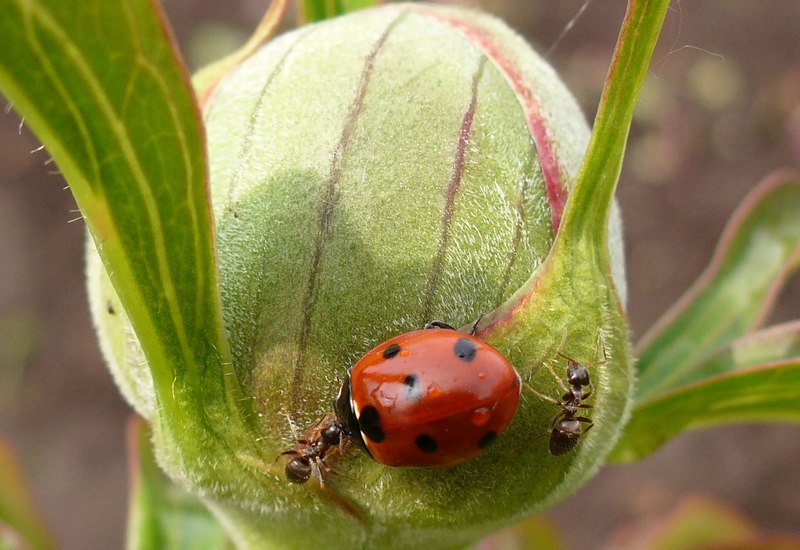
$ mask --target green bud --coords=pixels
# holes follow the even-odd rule
[[[458,547],[558,500],[575,490],[601,465],[625,422],[632,384],[623,306],[625,290],[619,220],[611,215],[609,248],[586,256],[611,258],[611,275],[602,263],[573,261],[552,248],[569,186],[574,182],[590,134],[575,101],[552,70],[526,43],[499,21],[474,11],[400,3],[297,29],[270,42],[219,81],[204,107],[225,325],[248,409],[255,412],[251,430],[214,426],[228,441],[204,456],[203,443],[155,438],[161,464],[170,475],[201,496],[223,521],[242,548]],[[549,424],[560,408],[524,388],[520,407],[506,434],[477,458],[448,469],[392,469],[376,463],[354,446],[328,461],[324,484],[289,485],[277,456],[296,443],[288,418],[302,430],[330,411],[348,367],[376,343],[435,319],[464,327],[486,312],[485,338],[502,351],[537,392],[560,399],[564,391],[543,363],[548,362],[562,378],[567,364],[558,351],[588,364],[594,388],[587,414],[596,424],[575,450],[559,457],[548,454]],[[88,273],[93,312],[107,360],[127,400],[156,428],[161,421],[147,364],[99,260],[90,251]]]

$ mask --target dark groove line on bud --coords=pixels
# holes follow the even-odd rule
[[[444,257],[450,238],[450,229],[455,208],[455,200],[461,185],[466,158],[466,149],[471,137],[477,102],[478,89],[488,58],[481,55],[478,68],[473,78],[470,103],[462,118],[452,171],[446,192],[446,200],[442,224],[442,228],[437,251],[433,263],[428,281],[422,309],[423,313],[419,325],[423,326],[432,316],[432,303],[443,269]]]
[[[236,208],[233,202],[233,196],[242,176],[249,168],[249,159],[257,149],[253,143],[253,137],[256,127],[257,113],[261,111],[266,97],[276,77],[283,69],[288,58],[299,44],[311,33],[307,31],[299,35],[297,39],[290,45],[266,79],[258,98],[250,114],[248,121],[248,126],[243,136],[241,146],[237,160],[236,169],[229,180],[226,204],[228,205],[227,210],[232,214]],[[319,27],[311,27],[313,31]]]
[[[324,255],[326,243],[331,233],[334,212],[339,196],[339,183],[345,162],[345,153],[348,148],[355,130],[356,124],[363,107],[364,99],[377,56],[389,35],[408,14],[402,13],[391,21],[367,55],[353,102],[344,123],[338,143],[334,151],[331,167],[325,182],[326,189],[320,206],[319,227],[315,241],[308,281],[302,303],[302,319],[298,338],[297,353],[293,370],[292,391],[292,408],[297,410],[300,400],[300,392],[307,361],[306,354],[317,297],[319,276]]]
[[[512,244],[512,251],[498,287],[498,294],[495,300],[496,305],[502,303],[507,297],[508,287],[510,283],[512,272],[519,254],[525,225],[525,218],[526,214],[525,205],[525,201],[532,176],[526,176],[520,184],[516,208],[517,216]],[[530,167],[530,173],[533,174],[533,166],[537,159],[536,149],[533,146],[528,156],[526,168]]]

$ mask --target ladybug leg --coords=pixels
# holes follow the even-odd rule
[[[424,329],[432,329],[439,328],[452,330],[456,330],[454,327],[441,321],[434,320],[425,324]]]
[[[469,333],[473,337],[476,333],[480,322],[483,318],[485,314],[480,314],[479,316],[473,324]]]

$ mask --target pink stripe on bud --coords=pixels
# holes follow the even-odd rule
[[[559,164],[540,109],[539,103],[532,90],[526,85],[520,72],[504,54],[500,47],[490,35],[480,29],[454,17],[418,5],[410,6],[403,6],[412,9],[419,13],[437,20],[451,27],[468,39],[490,59],[506,78],[515,92],[522,106],[530,132],[536,146],[545,183],[547,196],[551,209],[551,215],[554,233],[558,230],[567,198],[568,192],[562,180]]]

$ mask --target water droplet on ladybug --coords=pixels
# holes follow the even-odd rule
[[[477,426],[481,426],[485,424],[489,419],[491,415],[491,411],[486,407],[482,407],[475,410],[471,416],[470,420],[473,425]]]

